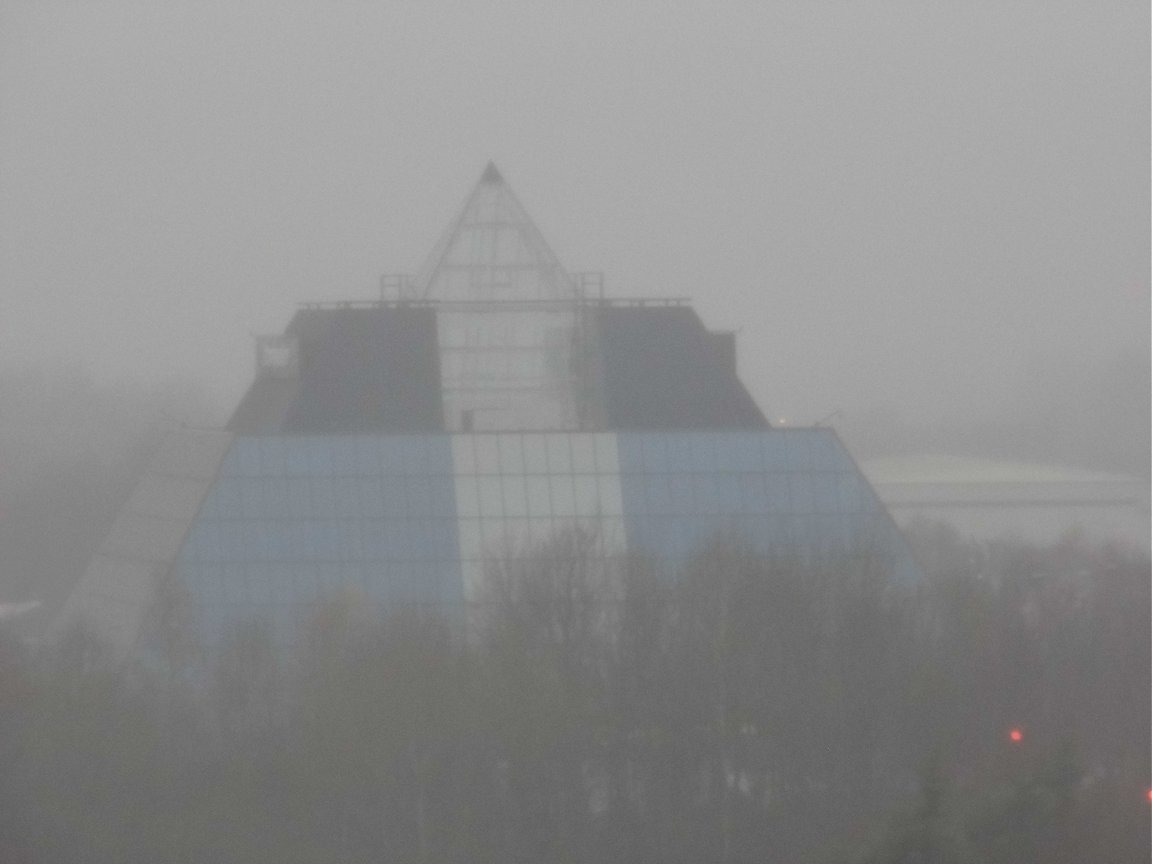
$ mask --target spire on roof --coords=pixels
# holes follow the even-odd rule
[[[420,297],[445,301],[525,301],[575,299],[575,292],[570,278],[493,162],[489,161],[478,183],[418,274],[415,284]]]

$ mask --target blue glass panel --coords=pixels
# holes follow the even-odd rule
[[[273,601],[275,594],[268,566],[260,565],[250,565],[247,570],[246,578],[248,583],[249,596],[252,603],[258,605],[265,605]]]
[[[644,464],[643,453],[643,433],[617,433],[616,439],[620,473],[628,475],[642,473]]]
[[[668,478],[669,497],[671,510],[674,514],[686,516],[693,514],[696,510],[693,494],[693,476],[686,473],[672,474]]]
[[[287,521],[275,521],[268,524],[269,538],[269,554],[272,561],[291,561],[295,559],[299,550],[295,540],[295,532],[293,524]]]
[[[788,434],[782,431],[776,430],[764,434],[760,437],[761,451],[761,458],[766,471],[774,471],[787,470],[790,466],[790,453],[787,444]]]
[[[718,484],[715,474],[699,473],[691,476],[695,512],[704,515],[716,514],[720,512],[720,502]]]
[[[360,491],[360,483],[358,477],[337,477],[334,481],[335,510],[337,518],[343,519],[358,518],[361,512]]]
[[[785,546],[784,554],[790,557],[795,555],[798,541],[796,534],[796,517],[788,515],[786,516],[776,516],[772,518],[773,532]]]
[[[838,508],[839,500],[838,489],[835,475],[825,472],[814,472],[810,475],[812,490],[812,503],[814,512],[824,514],[835,513]]]
[[[792,472],[789,476],[791,504],[793,513],[804,515],[813,513],[813,500],[812,475],[807,472]]]
[[[425,475],[413,475],[408,477],[406,486],[408,515],[412,518],[428,518],[432,513],[431,492],[429,486],[429,478]]]
[[[666,464],[671,466],[669,470],[677,472],[691,472],[701,470],[695,459],[693,443],[700,438],[706,438],[710,436],[691,433],[670,433],[664,435]]]
[[[809,430],[791,430],[781,433],[784,437],[787,456],[787,464],[790,470],[797,471],[807,471],[811,469],[810,437]]]
[[[287,476],[296,477],[303,476],[309,472],[309,464],[306,446],[300,438],[285,438],[283,442],[284,454],[284,471]]]
[[[640,436],[643,448],[643,459],[642,470],[649,474],[663,474],[669,470],[666,435],[656,433],[651,433]]]
[[[325,562],[332,562],[338,560],[342,557],[339,548],[338,524],[334,519],[316,522],[317,532],[314,538],[315,544],[314,552],[318,561]]]
[[[309,438],[300,440],[300,444],[305,451],[309,474],[316,476],[331,476],[333,472],[333,459],[330,439],[324,438]]]
[[[398,439],[390,438],[381,438],[379,442],[378,456],[381,473],[389,477],[402,475],[405,471],[404,464],[407,458],[407,454],[402,446],[398,443]]]
[[[765,504],[766,512],[778,514],[792,512],[791,487],[788,474],[782,473],[780,474],[767,474],[764,479],[765,493]]]
[[[380,437],[359,436],[355,438],[357,473],[362,476],[375,476],[381,474],[380,447]]]
[[[429,476],[429,489],[431,497],[430,508],[430,513],[434,516],[447,519],[454,519],[456,514],[455,497],[455,483],[453,477],[449,474],[438,474]]]
[[[717,488],[720,508],[719,512],[723,514],[733,514],[741,512],[743,508],[743,493],[740,475],[728,473],[716,474]]]
[[[222,566],[221,579],[222,592],[226,602],[235,606],[241,606],[247,604],[246,573],[245,565],[233,563],[226,563]]]
[[[436,439],[431,439],[421,436],[410,436],[394,439],[398,450],[403,460],[400,471],[405,474],[425,476],[430,473],[428,446],[433,444]]]
[[[764,476],[761,471],[742,473],[739,478],[743,505],[743,511],[752,514],[764,514],[768,511]]]
[[[264,514],[267,518],[276,519],[288,518],[289,514],[288,487],[286,478],[279,476],[266,478],[260,481],[263,488],[263,496]]]
[[[320,519],[335,519],[337,514],[334,480],[331,476],[315,476],[312,481],[312,489],[314,512],[315,516]]]
[[[762,468],[760,435],[756,435],[735,432],[716,435],[717,469],[721,471],[746,472],[759,472]]]
[[[291,568],[292,591],[290,600],[297,603],[312,603],[317,599],[319,579],[317,566],[309,564],[297,564]]]
[[[364,552],[361,541],[360,521],[352,519],[341,519],[336,524],[337,551],[339,560],[344,561],[359,561],[364,559]]]
[[[404,519],[408,512],[406,488],[406,481],[404,477],[390,475],[382,478],[380,491],[384,518],[389,519]]]
[[[329,440],[332,451],[333,472],[338,476],[352,476],[360,473],[360,469],[358,457],[359,454],[356,439],[347,437],[334,437]]]
[[[838,470],[840,466],[830,429],[816,428],[805,431],[809,434],[805,436],[809,446],[811,465],[815,470],[823,471]]]
[[[360,477],[357,482],[360,506],[359,517],[367,519],[379,519],[384,517],[384,506],[379,478],[375,476]]]
[[[241,497],[241,514],[243,518],[250,519],[262,518],[264,514],[262,481],[253,478],[245,481],[240,489]]]
[[[684,439],[689,446],[690,453],[684,464],[691,465],[694,471],[705,473],[709,473],[717,471],[717,449],[716,444],[717,436],[711,433],[695,433],[690,435],[685,435]]]
[[[857,476],[853,474],[844,473],[836,475],[838,504],[840,512],[852,513],[862,509],[864,503],[861,499],[861,483]]]
[[[671,495],[668,484],[668,477],[664,474],[650,474],[641,479],[646,491],[646,512],[652,514],[672,514]]]
[[[260,461],[260,476],[283,476],[285,469],[284,439],[277,437],[264,437],[259,439]]]

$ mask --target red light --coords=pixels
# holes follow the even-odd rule
[[[1023,733],[1021,729],[1017,728],[1014,728],[1010,731],[1009,736],[1010,740],[1014,743],[1020,743],[1023,739]]]
[[[1152,802],[1152,788],[1149,788],[1147,794],[1148,799],[1151,804]]]

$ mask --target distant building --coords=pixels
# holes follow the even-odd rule
[[[80,621],[122,653],[130,649],[165,597],[176,597],[211,644],[239,622],[263,618],[279,640],[291,642],[325,599],[343,591],[383,608],[405,604],[467,605],[480,597],[485,572],[503,560],[532,554],[566,532],[578,532],[596,566],[615,567],[625,554],[640,554],[673,570],[715,537],[734,537],[758,551],[821,566],[867,555],[900,579],[913,577],[915,565],[891,518],[831,428],[772,429],[737,375],[734,336],[707,330],[685,300],[606,298],[600,276],[565,271],[494,166],[490,165],[418,276],[385,278],[379,301],[304,304],[281,335],[257,340],[257,376],[224,430],[178,432],[168,440],[84,575],[61,620]]]
[[[863,471],[898,522],[904,526],[916,518],[949,523],[962,535],[978,540],[1009,538],[1040,544],[1052,543],[1073,532],[1093,541],[1116,541],[1148,551],[1150,544],[1149,484],[1135,478],[1066,467],[961,457],[921,456],[866,459],[862,464]]]

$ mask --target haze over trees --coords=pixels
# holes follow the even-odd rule
[[[221,422],[220,411],[195,386],[184,380],[153,384],[96,382],[77,365],[58,362],[0,375],[0,451],[5,455],[0,468],[0,603],[39,601],[45,605],[38,617],[48,617],[63,602],[166,433],[179,424],[199,425]]]
[[[914,535],[930,571],[923,585],[892,585],[879,562],[861,559],[818,570],[786,559],[763,559],[722,536],[675,574],[633,557],[611,574],[588,554],[589,540],[577,528],[511,564],[492,567],[480,610],[399,609],[378,615],[353,594],[332,597],[311,613],[306,636],[291,651],[275,644],[259,620],[242,624],[220,646],[202,646],[174,631],[177,615],[152,633],[153,650],[126,669],[110,670],[82,634],[34,660],[9,643],[3,653],[4,859],[24,861],[580,861],[1107,862],[1146,861],[1149,848],[1149,563],[1141,554],[1071,542],[1051,548],[966,543],[940,527]]]

